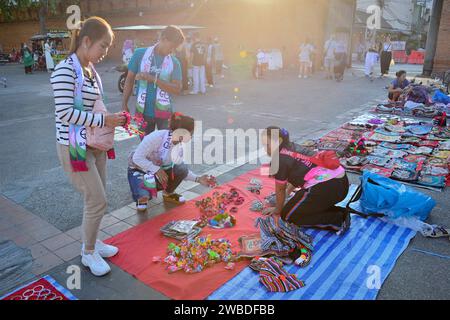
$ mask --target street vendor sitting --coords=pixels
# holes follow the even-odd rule
[[[271,175],[275,178],[276,200],[276,207],[271,211],[277,224],[280,217],[285,221],[292,223],[300,227],[307,227],[331,230],[342,234],[348,229],[350,221],[348,216],[343,209],[334,206],[345,199],[349,190],[349,182],[344,169],[340,165],[337,158],[328,154],[328,158],[321,158],[319,154],[312,157],[304,154],[299,146],[290,142],[288,130],[275,127],[270,127],[262,132],[262,141],[271,160]],[[285,199],[295,188],[300,188],[286,204]]]
[[[157,191],[164,190],[163,195],[164,201],[179,204],[183,203],[184,199],[181,195],[174,193],[176,189],[183,180],[194,181],[206,186],[213,186],[215,183],[215,178],[210,176],[204,175],[200,177],[196,175],[188,169],[187,165],[183,163],[183,148],[182,143],[186,143],[190,141],[194,130],[194,119],[179,113],[174,113],[171,118],[168,130],[161,130],[155,131],[144,138],[135,151],[129,155],[128,179],[133,198],[136,203],[136,207],[138,211],[146,211],[148,201],[157,195]]]
[[[407,72],[403,70],[401,70],[396,73],[396,79],[392,81],[392,82],[388,88],[388,94],[389,100],[395,102],[399,101],[401,96],[405,94],[405,89],[406,89],[410,86],[410,82],[406,79]]]

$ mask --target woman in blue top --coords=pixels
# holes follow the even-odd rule
[[[389,100],[397,102],[410,84],[410,83],[406,78],[407,73],[403,70],[401,70],[396,73],[396,79],[392,81],[392,82],[388,88],[388,89],[389,95],[388,93]]]
[[[169,120],[173,112],[171,99],[172,95],[180,95],[182,88],[182,72],[179,60],[172,54],[178,46],[184,42],[184,36],[182,30],[174,26],[169,26],[162,32],[160,40],[155,45],[148,48],[140,48],[135,51],[128,66],[128,73],[124,88],[122,108],[124,111],[129,112],[128,101],[131,95],[135,81],[138,81],[138,90],[136,108],[136,113],[142,114],[147,125],[145,129],[145,136],[157,129],[167,129]]]

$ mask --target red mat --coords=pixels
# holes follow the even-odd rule
[[[4,296],[0,298],[0,300],[76,300],[76,298],[66,289],[59,284],[50,276],[47,276],[28,284],[16,289],[15,291]]]
[[[176,240],[164,237],[159,230],[162,226],[173,220],[181,220],[198,219],[199,211],[195,206],[195,199],[182,206],[175,208],[140,225],[105,241],[119,247],[119,254],[110,260],[115,264],[147,285],[173,299],[194,300],[204,299],[232,278],[248,265],[248,260],[237,263],[235,269],[231,271],[225,269],[225,263],[220,263],[197,274],[187,274],[181,271],[169,275],[163,263],[153,263],[152,258],[160,255],[163,259],[167,256],[166,249],[170,242],[176,242]],[[260,168],[241,176],[228,183],[213,190],[199,198],[210,196],[215,191],[228,192],[231,187],[236,188],[245,199],[245,203],[239,207],[239,211],[235,215],[237,219],[237,225],[230,229],[219,230],[208,227],[204,228],[201,235],[211,235],[213,239],[226,238],[231,241],[234,251],[239,251],[238,238],[242,236],[257,232],[254,226],[254,220],[261,215],[250,211],[250,207],[253,200],[258,199],[263,201],[265,197],[275,190],[273,180],[260,174]],[[264,186],[259,196],[246,190],[247,186],[252,178],[257,178],[261,180]]]

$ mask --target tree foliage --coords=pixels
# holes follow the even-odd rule
[[[49,13],[56,13],[58,9],[62,6],[67,6],[71,4],[78,4],[80,1],[56,0],[0,0],[0,15],[3,16],[5,21],[13,21],[17,18],[15,16],[18,12],[29,11],[33,11],[38,12],[40,17],[43,14],[47,15]]]

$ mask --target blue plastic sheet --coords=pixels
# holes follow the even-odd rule
[[[428,216],[436,204],[433,198],[401,183],[373,173],[365,171],[361,179],[363,190],[360,201],[360,205],[365,213],[378,213],[387,215],[390,219],[396,219],[402,217],[416,217],[423,221],[427,219]]]
[[[450,97],[445,94],[442,91],[438,90],[437,89],[432,99],[433,102],[436,103],[440,103],[449,104],[450,102]]]

